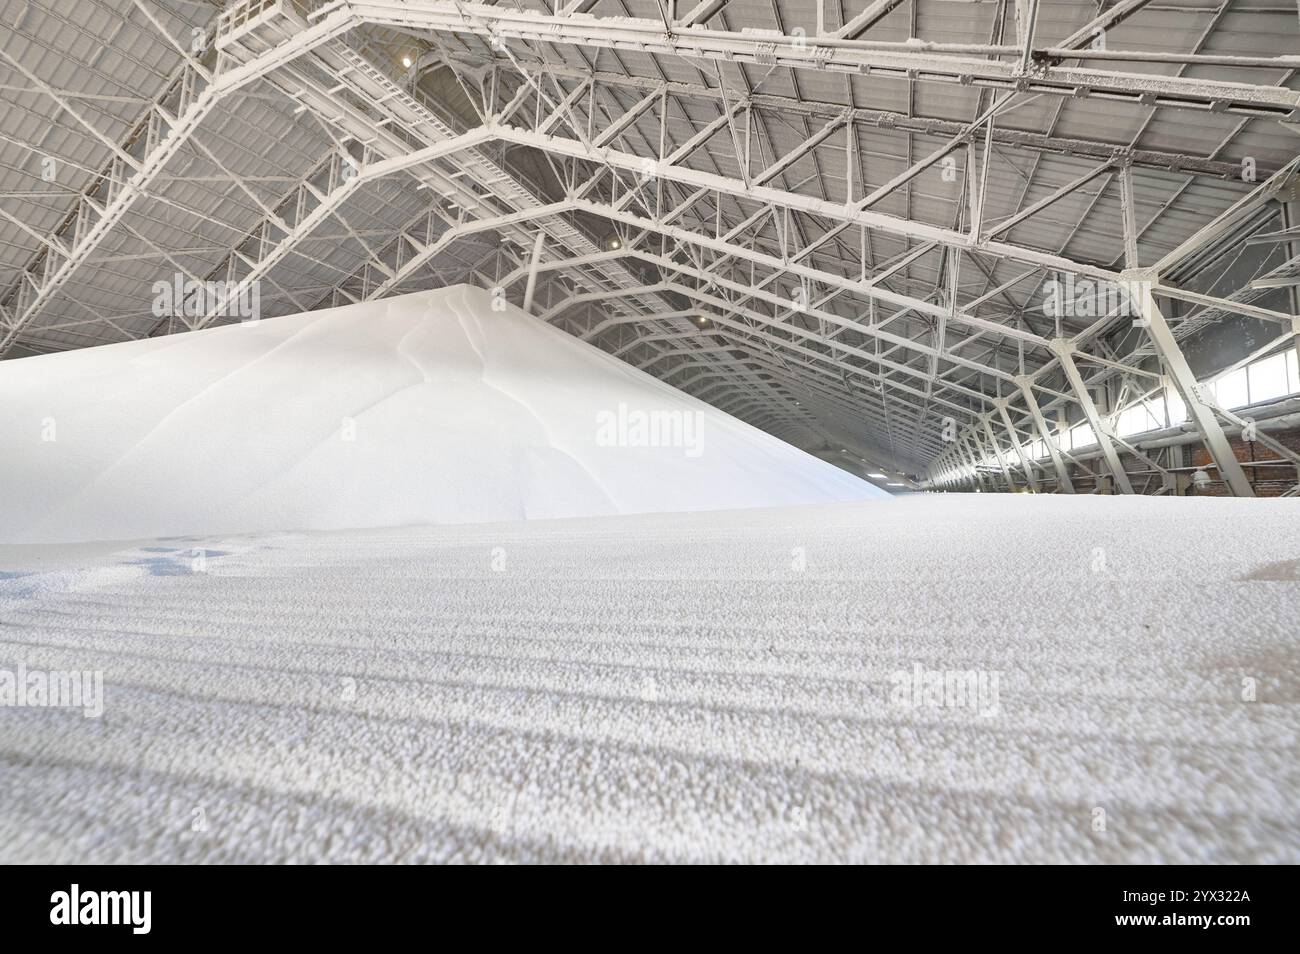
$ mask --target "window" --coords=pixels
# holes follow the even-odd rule
[[[1165,401],[1168,413],[1168,425],[1173,426],[1185,422],[1187,418],[1185,404],[1180,394],[1174,389],[1170,388],[1166,390]]]
[[[1145,403],[1140,401],[1130,406],[1119,414],[1116,425],[1116,433],[1122,437],[1137,434],[1156,429],[1163,424],[1153,417]]]
[[[1250,403],[1247,368],[1240,368],[1218,379],[1210,388],[1220,406],[1226,408],[1235,408],[1244,406]]]
[[[1300,393],[1300,368],[1295,347],[1288,347],[1284,351],[1241,367],[1204,387],[1220,406],[1231,409]],[[1186,406],[1180,394],[1171,386],[1163,393],[1156,392],[1146,401],[1139,400],[1123,409],[1115,420],[1115,433],[1122,438],[1184,423],[1187,419]],[[1089,424],[1085,421],[1055,435],[1061,449],[1076,451],[1094,446],[1098,443]],[[1047,445],[1042,439],[1036,439],[1022,446],[1032,460],[1043,460],[1049,456]],[[1006,445],[1003,453],[1009,466],[1019,466],[1019,460],[1013,447]],[[980,462],[983,466],[996,467],[999,463],[998,456],[994,453]]]
[[[1281,353],[1248,365],[1249,403],[1256,403],[1285,395],[1289,392],[1286,354]],[[1294,349],[1290,349],[1291,354],[1295,354]]]
[[[1156,428],[1164,428],[1168,423],[1167,412],[1168,408],[1163,394],[1156,394],[1145,402],[1148,414],[1153,422]]]

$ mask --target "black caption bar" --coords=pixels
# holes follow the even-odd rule
[[[351,939],[373,942],[377,935],[411,934],[437,942],[436,927],[478,922],[498,944],[526,936],[530,945],[590,933],[593,924],[615,919],[638,935],[655,930],[685,931],[699,941],[699,924],[710,925],[718,940],[766,936],[769,930],[799,931],[805,942],[834,929],[884,938],[899,930],[926,942],[996,940],[1014,937],[1175,939],[1224,944],[1292,938],[1296,924],[1287,868],[955,868],[835,869],[816,876],[815,885],[838,880],[835,888],[792,890],[776,883],[752,901],[743,894],[749,876],[730,872],[708,876],[721,883],[711,891],[649,890],[635,883],[608,897],[596,894],[581,872],[573,873],[576,885],[559,890],[533,891],[529,874],[501,889],[468,872],[451,881],[444,873],[359,870],[355,868],[42,868],[21,873],[3,897],[6,939],[131,944],[238,941],[320,942],[334,947]],[[668,874],[674,882],[698,873]],[[767,873],[764,880],[786,879],[782,873]]]

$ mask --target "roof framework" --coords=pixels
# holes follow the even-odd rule
[[[190,0],[6,0],[3,19],[14,26],[0,53],[0,356],[13,357],[152,336],[229,321],[229,301],[257,287],[263,316],[343,304],[459,281],[475,281],[607,351],[781,437],[936,485],[1072,489],[1071,462],[1115,492],[1138,491],[1118,455],[1142,452],[1115,435],[1114,416],[1124,404],[1175,389],[1231,491],[1252,491],[1226,440],[1241,419],[1212,403],[1184,354],[1194,336],[1235,321],[1266,330],[1250,354],[1296,346],[1300,238],[1296,238],[1297,8],[1286,3],[1129,0],[795,0],[532,0],[495,4],[426,0],[200,3]],[[227,284],[196,314],[158,314],[155,285],[176,279]],[[1059,443],[1061,429],[1082,420],[1094,428],[1096,451],[1073,456]],[[1244,281],[1238,260],[1248,240],[1256,252]],[[1044,441],[1049,459],[1030,460],[1025,444]]]

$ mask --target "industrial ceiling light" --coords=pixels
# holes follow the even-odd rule
[[[403,55],[401,61],[403,68],[410,69],[413,64],[413,61],[410,55]]]
[[[617,234],[609,237],[606,244],[609,250],[618,250],[621,246],[621,241]]]
[[[697,319],[697,324],[701,327],[705,327],[711,323],[709,318],[704,315],[700,315]]]

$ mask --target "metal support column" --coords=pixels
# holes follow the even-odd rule
[[[1074,349],[1068,340],[1059,338],[1051,341],[1050,346],[1059,359],[1062,368],[1081,406],[1096,439],[1119,492],[1127,494],[1134,493],[1130,480],[1123,467],[1113,443],[1103,426],[1100,415],[1072,357]]]
[[[1005,400],[997,400],[996,406],[1020,463],[1030,489],[1034,492],[1038,492],[1039,488],[1030,460],[1023,447],[1009,414]]]
[[[1008,467],[999,447],[988,416],[983,416],[981,419],[988,439],[1006,482],[1008,492],[1015,491],[1015,485]]]
[[[979,459],[977,455],[977,448],[972,448],[971,437],[968,433],[962,437],[959,443],[971,468],[971,477],[969,482],[973,489],[983,489],[983,477],[979,469]]]
[[[531,314],[538,272],[545,233],[540,229],[536,236],[530,262],[523,307],[524,311]]]
[[[1037,400],[1034,396],[1027,376],[1017,377],[1017,382],[1036,427],[1049,453],[1057,476],[1059,489],[1062,493],[1073,494],[1074,489],[1068,468],[1061,455],[1055,436],[1049,429]]]
[[[1202,399],[1200,388],[1165,318],[1156,304],[1150,283],[1143,277],[1127,282],[1128,298],[1137,308],[1153,345],[1184,401],[1189,417],[1195,425],[1223,480],[1235,496],[1254,497],[1254,492],[1212,407]]]

